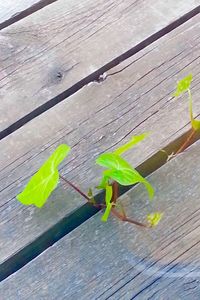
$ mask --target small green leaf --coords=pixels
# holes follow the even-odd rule
[[[193,78],[192,79],[192,74],[189,74],[189,75],[182,79],[183,80],[178,81],[176,90],[174,94],[172,95],[176,97],[178,97],[179,96],[190,88],[191,82]]]
[[[22,193],[18,194],[16,198],[24,205],[30,205],[32,204],[38,207],[42,207],[52,192],[56,187],[58,183],[59,179],[59,173],[57,169],[59,165],[68,154],[70,150],[70,147],[64,144],[60,145],[41,167],[32,177],[25,188]]]
[[[106,185],[107,186],[109,181],[109,177],[105,175],[103,175],[103,176],[100,183],[96,188],[101,190],[102,189],[106,189]]]
[[[144,178],[130,165],[123,158],[118,155],[114,153],[105,153],[101,155],[100,155],[96,161],[96,163],[100,165],[109,169],[103,172],[104,176],[104,178],[109,178],[109,177],[117,182],[122,185],[126,186],[127,185],[131,185],[140,182],[144,184],[149,194],[150,199],[152,199],[154,194],[154,190],[150,183]]]
[[[192,127],[195,131],[199,131],[200,129],[200,120],[198,120],[194,119],[193,114],[192,98],[190,90],[188,90],[189,96],[189,106],[190,118]]]
[[[112,187],[112,186],[107,185],[106,188],[106,196],[105,200],[106,204],[106,209],[101,219],[104,222],[106,222],[109,216],[110,212],[112,208],[112,204],[111,201],[113,192]]]
[[[149,135],[148,131],[147,133],[144,133],[138,136],[133,136],[131,140],[125,144],[118,148],[114,151],[114,154],[120,155],[124,153],[126,151],[130,149],[143,140],[148,136],[149,136]]]
[[[150,224],[150,226],[154,227],[157,226],[157,225],[160,221],[163,216],[163,213],[157,212],[153,213],[147,215],[147,219]]]

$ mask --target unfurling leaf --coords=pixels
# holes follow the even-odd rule
[[[163,213],[157,212],[153,213],[147,215],[147,219],[150,225],[150,226],[154,227],[157,226],[157,225],[160,221],[163,216]]]
[[[148,136],[149,136],[149,135],[148,131],[147,133],[144,133],[138,136],[133,136],[130,141],[116,149],[114,152],[114,154],[120,155],[124,153],[126,151],[130,149],[143,140]]]
[[[46,201],[57,185],[59,180],[59,173],[57,169],[59,165],[68,154],[70,150],[70,147],[64,144],[60,145],[41,167],[32,177],[25,188],[22,193],[18,194],[16,198],[24,205],[30,205],[32,204],[40,208],[44,205]]]
[[[191,82],[193,78],[192,79],[192,74],[189,74],[189,75],[182,79],[183,80],[178,81],[176,90],[174,94],[172,95],[176,97],[177,97],[181,95],[183,93],[187,91],[189,90],[187,89],[190,89]]]
[[[105,199],[106,205],[106,209],[101,219],[104,222],[106,222],[109,216],[110,212],[112,208],[112,204],[111,201],[113,193],[112,186],[108,185],[106,187],[106,194]]]

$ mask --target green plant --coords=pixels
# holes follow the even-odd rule
[[[17,195],[17,199],[24,205],[30,205],[32,204],[40,208],[43,206],[50,195],[56,187],[59,181],[59,173],[57,169],[59,165],[68,154],[70,150],[70,147],[62,143],[46,161],[30,180],[25,188],[21,194]]]
[[[105,203],[96,203],[91,189],[90,188],[87,195],[76,186],[61,175],[60,178],[74,189],[86,199],[91,204],[99,208],[105,208],[105,211],[102,217],[102,221],[107,221],[108,217],[112,213],[121,220],[145,227],[150,226],[156,226],[162,217],[163,214],[159,212],[152,213],[147,215],[147,219],[149,225],[144,224],[127,217],[124,208],[122,204],[117,203],[119,186],[120,185],[126,186],[138,183],[142,183],[145,187],[148,193],[150,199],[152,199],[154,195],[154,190],[150,183],[135,170],[121,155],[128,150],[129,150],[148,136],[148,132],[134,137],[130,141],[112,152],[102,154],[96,159],[96,163],[105,169],[102,173],[101,181],[97,187],[97,189],[105,190]],[[45,203],[50,195],[56,187],[59,181],[59,177],[58,166],[68,154],[70,150],[70,147],[66,145],[60,145],[41,167],[36,174],[32,177],[22,193],[16,196],[18,200],[25,205],[30,205],[32,204],[38,207],[42,207]],[[187,91],[189,99],[189,110],[191,126],[191,132],[186,140],[176,153],[177,154],[181,152],[190,145],[192,139],[196,132],[200,132],[200,120],[196,120],[194,117],[191,90],[192,74],[190,74],[177,83],[176,90],[172,97],[178,97]],[[173,153],[169,158],[169,159],[173,157]]]
[[[154,194],[153,188],[149,182],[143,177],[125,160],[120,156],[125,152],[134,146],[145,138],[148,134],[144,133],[144,134],[132,138],[131,141],[115,150],[114,152],[108,153],[104,153],[97,158],[96,163],[101,166],[107,168],[103,173],[101,181],[98,187],[100,189],[104,189],[106,194],[106,209],[101,221],[106,221],[111,211],[113,205],[116,205],[116,200],[118,196],[116,192],[113,198],[113,190],[119,188],[115,186],[118,184],[125,186],[132,185],[138,183],[142,183],[146,188],[148,192],[150,200],[152,199]],[[122,217],[125,219],[125,216]],[[112,184],[115,183],[115,185]]]
[[[113,152],[101,154],[96,160],[96,163],[101,166],[107,168],[103,172],[101,181],[97,189],[105,190],[105,203],[96,203],[91,189],[90,188],[87,195],[72,183],[61,175],[60,178],[74,189],[86,199],[91,204],[99,208],[105,208],[105,211],[102,217],[102,221],[107,221],[110,212],[123,221],[146,227],[158,225],[157,224],[162,216],[162,214],[158,212],[148,215],[147,218],[149,225],[147,225],[131,219],[127,217],[122,204],[117,203],[119,185],[132,185],[138,183],[142,183],[147,190],[150,199],[152,199],[154,195],[154,190],[150,183],[143,177],[124,159],[121,156],[124,152],[130,149],[148,136],[148,132],[139,136],[135,136],[127,143],[118,148]],[[70,150],[69,146],[63,144],[62,143],[32,177],[22,192],[16,197],[23,205],[34,205],[38,207],[42,207],[58,184],[59,178],[58,166],[68,154]]]
[[[192,139],[196,132],[200,132],[200,120],[196,120],[194,117],[193,110],[193,104],[191,90],[191,83],[193,79],[193,78],[192,74],[189,74],[189,75],[182,79],[183,80],[178,81],[175,93],[174,92],[173,97],[178,97],[184,93],[186,92],[188,93],[189,103],[189,111],[191,127],[191,133],[183,144],[178,150],[176,153],[177,154],[181,153],[183,151],[189,146]]]

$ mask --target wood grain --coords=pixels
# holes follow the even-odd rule
[[[132,0],[123,1],[119,0],[101,0],[96,3],[92,0],[80,1],[60,0],[5,29],[0,32],[0,63],[1,67],[0,78],[0,94],[1,100],[0,121],[0,130],[4,129],[42,104],[53,98],[93,72],[153,34],[196,7],[200,9],[199,0],[184,1],[180,0],[163,2],[163,0],[142,0],[138,1]]]
[[[164,217],[156,229],[143,229],[110,217],[107,223],[100,222],[101,212],[94,216],[47,250],[40,256],[0,284],[1,299],[46,299],[50,300],[59,299],[77,299],[86,300],[125,299],[199,299],[200,293],[199,281],[200,271],[200,245],[199,241],[200,227],[199,213],[200,209],[200,203],[199,199],[200,189],[199,177],[200,173],[200,142],[198,142],[154,173],[148,178],[156,190],[155,198],[151,205],[147,201],[147,194],[141,184],[122,196],[121,200],[129,215],[142,221],[146,214],[156,210],[164,212]]]
[[[186,96],[176,101],[170,97],[176,85],[176,81],[192,71],[194,77],[192,89],[194,101],[194,111],[197,116],[200,112],[199,91],[200,53],[200,21],[199,16],[139,53],[118,67],[110,71],[106,80],[100,84],[94,83],[87,86],[74,95],[39,117],[35,119],[25,126],[1,141],[0,148],[0,238],[3,244],[0,250],[0,262],[4,261],[44,232],[70,212],[84,203],[82,199],[75,196],[69,188],[64,190],[61,185],[42,210],[31,207],[24,207],[14,198],[23,188],[30,177],[54,149],[61,143],[67,143],[73,148],[69,157],[61,166],[61,173],[87,191],[89,186],[95,187],[100,177],[101,169],[95,165],[95,157],[104,151],[108,151],[125,142],[134,134],[139,134],[145,131],[151,131],[151,136],[132,151],[125,156],[132,164],[136,166],[187,130],[189,126],[188,103]]]
[[[21,0],[14,2],[12,1],[14,0],[8,0],[6,1],[1,1],[0,4],[0,29],[2,29],[16,22],[25,17],[42,8],[47,5],[48,5],[57,0]]]

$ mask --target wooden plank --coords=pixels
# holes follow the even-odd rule
[[[129,215],[142,221],[146,214],[153,210],[162,210],[165,215],[159,226],[154,229],[145,229],[111,218],[105,224],[100,221],[101,212],[95,215],[51,247],[34,260],[0,284],[0,291],[2,300],[11,299],[69,299],[97,299],[101,300],[110,299],[199,299],[200,289],[198,282],[200,269],[199,216],[200,204],[199,200],[200,188],[199,180],[200,172],[200,141],[192,146],[192,147],[169,162],[150,176],[149,180],[156,189],[155,198],[151,205],[147,201],[147,194],[141,184],[122,196],[121,200]]]
[[[1,108],[0,115],[0,130],[4,129],[36,108],[67,89],[80,80],[139,43],[195,8],[200,12],[199,0],[182,1],[182,0],[164,2],[160,0],[146,0],[138,1],[132,0],[124,1],[102,0],[96,4],[93,0],[81,1],[61,0],[8,27],[0,33],[0,62],[1,66],[0,85]]]
[[[170,98],[175,86],[175,82],[190,71],[194,74],[193,91],[195,115],[200,113],[200,104],[197,100],[199,96],[199,44],[200,24],[198,16],[186,24],[133,57],[121,66],[110,71],[110,75],[102,84],[94,83],[87,86],[74,95],[20,129],[0,142],[0,184],[1,188],[0,199],[1,210],[0,215],[0,238],[4,245],[0,250],[0,262],[4,261],[51,227],[66,215],[82,204],[83,200],[74,196],[71,191],[59,187],[55,194],[43,209],[39,210],[32,207],[24,207],[15,200],[15,195],[21,191],[28,179],[55,148],[59,143],[67,143],[73,148],[69,157],[62,165],[61,172],[80,186],[86,192],[89,186],[95,187],[100,177],[100,170],[94,163],[98,154],[112,149],[126,141],[133,135],[148,131],[152,132],[151,137],[125,156],[135,166],[136,166],[187,130],[189,126],[188,103],[185,96],[177,102]],[[112,76],[112,72],[119,72]],[[24,219],[25,225],[22,229]]]
[[[16,22],[25,17],[42,8],[47,5],[57,0],[20,0],[16,2],[13,2],[13,0],[8,0],[6,1],[1,1],[0,6],[0,29],[2,29]]]

